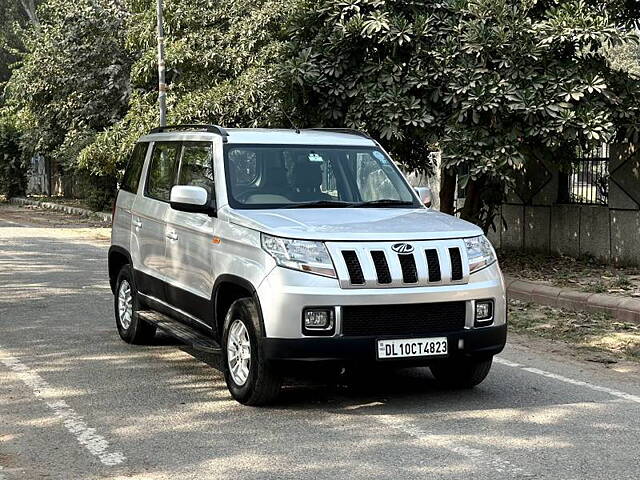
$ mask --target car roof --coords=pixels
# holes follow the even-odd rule
[[[355,131],[336,129],[302,129],[298,131],[291,129],[241,128],[220,129],[228,135],[222,137],[230,144],[266,144],[289,145],[326,145],[349,146],[375,146],[376,142],[365,134]],[[153,132],[140,138],[140,142],[161,141],[211,141],[220,137],[220,133],[205,131],[181,130],[178,129],[166,132]]]

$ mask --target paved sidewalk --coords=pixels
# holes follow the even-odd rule
[[[512,299],[575,310],[609,313],[618,321],[640,323],[640,299],[629,298],[607,294],[589,293],[565,288],[561,288],[530,281],[522,280],[511,277],[505,275],[505,281],[508,297]]]
[[[112,215],[109,213],[99,212],[72,206],[59,204],[51,202],[46,202],[20,197],[11,197],[8,201],[13,204],[24,206],[29,205],[64,212],[70,214],[92,217],[97,217],[106,222],[112,222]]]

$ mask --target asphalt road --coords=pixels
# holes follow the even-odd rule
[[[483,384],[472,391],[454,392],[439,389],[425,368],[383,373],[357,384],[291,386],[284,391],[277,407],[245,408],[230,399],[215,359],[190,351],[161,335],[153,346],[131,346],[120,341],[114,326],[112,299],[106,276],[107,241],[96,238],[95,230],[78,228],[71,222],[44,220],[36,214],[0,205],[0,480],[31,479],[396,479],[422,478],[457,479],[547,478],[552,479],[638,479],[640,475],[640,377],[635,371],[578,361],[539,342],[533,347],[526,346],[527,340],[515,337]]]

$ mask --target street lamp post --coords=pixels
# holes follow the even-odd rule
[[[160,113],[160,126],[166,126],[166,91],[165,74],[164,51],[164,40],[163,17],[163,0],[157,0],[157,32],[158,54],[158,98]]]

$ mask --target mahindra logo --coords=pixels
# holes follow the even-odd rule
[[[413,252],[415,248],[411,245],[406,243],[398,243],[393,245],[392,246],[392,250],[398,253],[399,254],[408,254]]]

